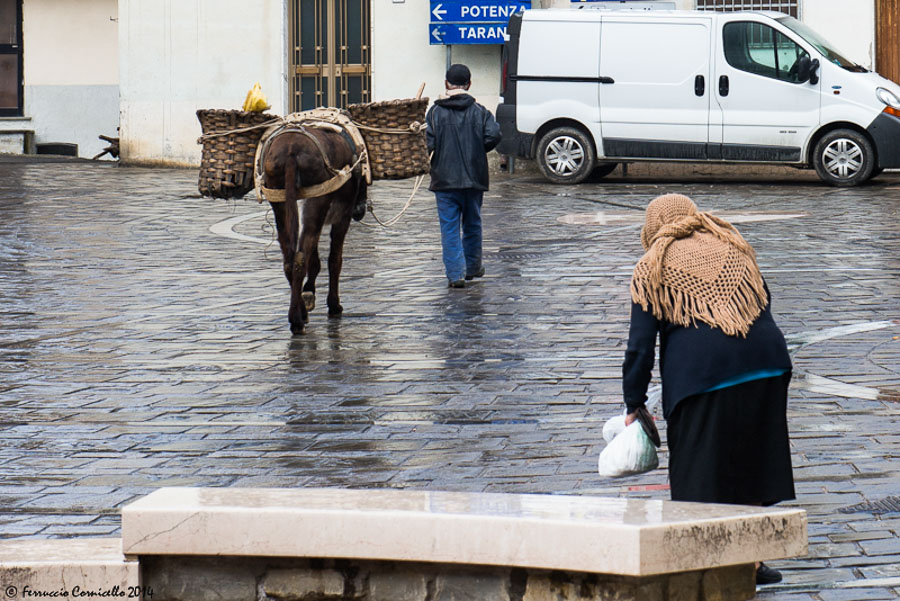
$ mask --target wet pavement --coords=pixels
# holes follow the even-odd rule
[[[789,411],[798,505],[809,512],[810,553],[806,558],[771,563],[785,573],[785,582],[760,592],[758,599],[830,601],[900,599],[900,174],[886,174],[864,187],[846,190],[824,187],[811,175],[787,170],[776,177],[691,175],[665,179],[622,174],[578,187],[558,187],[528,175],[498,176],[484,201],[486,276],[462,291],[445,287],[434,198],[424,189],[398,223],[389,229],[353,225],[347,239],[342,282],[343,320],[328,320],[324,306],[325,274],[306,335],[291,336],[286,318],[289,296],[269,213],[251,198],[227,202],[197,197],[195,171],[127,168],[80,161],[44,162],[0,159],[0,537],[116,536],[119,506],[162,486],[368,487],[667,498],[665,469],[622,480],[601,479],[595,470],[603,422],[621,410],[620,370],[627,331],[629,271],[641,254],[638,232],[645,204],[661,192],[680,192],[735,223],[754,247],[774,298],[774,314],[790,342],[795,364]],[[377,183],[370,192],[380,218],[394,216],[412,190],[412,180]]]

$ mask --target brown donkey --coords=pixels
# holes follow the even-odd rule
[[[349,169],[357,163],[359,151],[349,136],[332,129],[299,125],[290,127],[278,132],[265,141],[260,154],[266,189],[284,190],[284,202],[275,201],[275,195],[267,194],[273,211],[284,262],[284,271],[291,288],[291,299],[288,317],[292,333],[301,335],[308,320],[308,313],[315,305],[315,282],[321,268],[318,250],[319,240],[324,227],[330,224],[330,249],[328,258],[329,286],[327,301],[329,317],[340,317],[343,310],[339,296],[339,280],[343,259],[343,244],[352,218],[359,220],[365,215],[366,181],[358,168]]]

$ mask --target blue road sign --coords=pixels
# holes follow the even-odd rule
[[[514,13],[531,7],[531,0],[430,0],[430,23],[453,23],[466,22],[481,23],[496,22],[505,24]]]
[[[433,45],[442,44],[503,44],[508,20],[513,14],[531,7],[531,0],[430,0],[429,42]]]
[[[507,23],[453,23],[441,24],[431,23],[429,27],[429,40],[432,45],[487,44],[501,44],[505,42]]]

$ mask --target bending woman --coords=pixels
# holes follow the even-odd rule
[[[795,498],[786,419],[787,392],[792,368],[784,337],[773,319],[769,293],[756,262],[754,251],[731,223],[699,210],[689,197],[669,193],[649,203],[640,239],[646,252],[634,269],[631,285],[632,306],[629,337],[623,368],[624,399],[629,411],[626,424],[635,420],[634,412],[644,405],[654,363],[656,340],[659,335],[663,414],[667,422],[671,500],[754,505],[768,505]],[[757,569],[757,584],[780,582],[781,574],[760,563]]]

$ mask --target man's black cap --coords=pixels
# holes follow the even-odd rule
[[[471,74],[469,68],[462,64],[452,64],[446,73],[446,81],[452,85],[461,86],[470,83]]]

